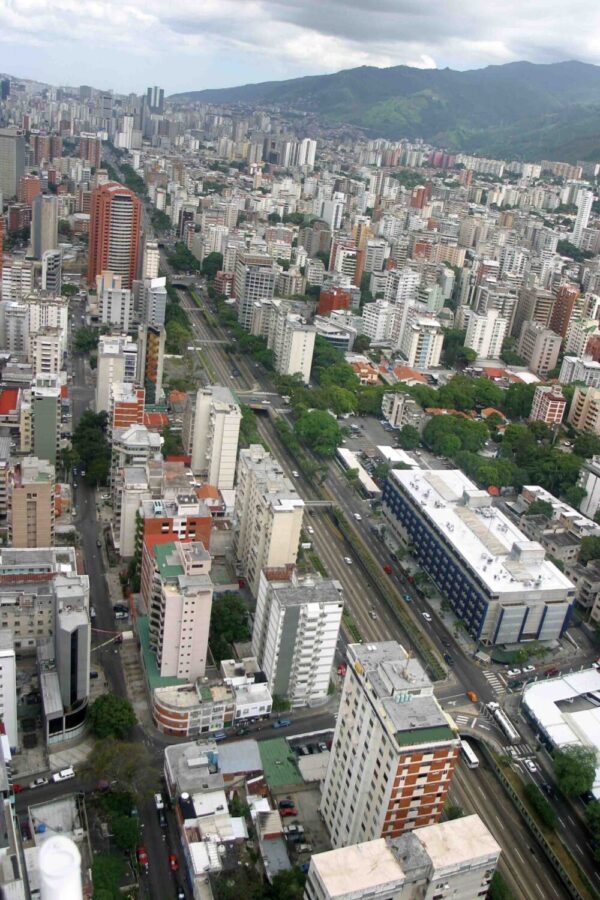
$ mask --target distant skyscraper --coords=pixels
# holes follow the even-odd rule
[[[32,209],[32,221],[31,232],[32,250],[34,258],[41,259],[46,251],[56,250],[58,246],[58,200],[53,194],[38,194],[33,198]]]
[[[101,166],[101,139],[94,134],[85,133],[81,132],[79,142],[79,157],[89,162],[91,166],[97,169]]]
[[[0,100],[6,100],[10,95],[10,79],[2,79],[0,82]]]
[[[166,286],[166,278],[160,278],[144,279],[143,286],[143,322],[148,325],[160,326],[164,325],[166,310],[167,295]]]
[[[587,227],[592,207],[594,196],[592,191],[586,190],[580,190],[577,199],[577,204],[578,210],[575,223],[572,242],[575,246],[579,247],[581,242],[582,234],[583,230]]]
[[[61,294],[62,278],[62,251],[58,249],[56,250],[49,250],[43,253],[42,258],[42,279],[41,284],[42,290],[51,292],[57,296]]]
[[[121,276],[123,288],[130,289],[137,273],[140,236],[141,202],[134,192],[116,182],[109,182],[96,187],[91,196],[88,272],[88,283],[93,286],[97,276],[106,270]]]
[[[0,192],[5,200],[16,197],[19,180],[23,174],[24,170],[25,146],[25,139],[23,134],[15,128],[0,129]]]
[[[144,247],[143,260],[142,279],[152,279],[157,278],[159,274],[160,254],[158,243],[156,240],[146,240]]]
[[[162,114],[164,110],[164,89],[155,86],[147,89],[146,102],[149,112],[155,114]]]

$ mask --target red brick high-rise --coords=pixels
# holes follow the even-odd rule
[[[141,202],[134,192],[115,182],[109,182],[96,187],[91,195],[88,270],[88,284],[95,285],[96,277],[104,271],[110,271],[117,275],[121,275],[123,288],[131,289],[133,280],[137,277],[141,221]]]
[[[350,293],[338,287],[333,287],[329,289],[321,289],[319,297],[319,302],[317,311],[319,315],[326,315],[334,310],[343,309],[348,309],[350,305],[351,297]]]
[[[41,185],[40,178],[36,175],[28,175],[20,176],[17,193],[17,199],[26,205],[31,206],[34,197],[41,192]]]
[[[564,284],[558,289],[552,309],[549,326],[554,332],[564,338],[566,337],[575,304],[579,295],[579,288],[575,285]]]
[[[79,149],[78,153],[80,158],[89,162],[91,166],[97,169],[101,167],[101,139],[95,135],[91,134],[81,133],[79,141]]]

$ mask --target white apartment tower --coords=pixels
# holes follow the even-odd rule
[[[419,662],[394,641],[374,644],[352,644],[347,647],[348,664],[328,768],[324,782],[320,809],[334,848],[384,837],[398,837],[405,831],[439,822],[460,748],[460,740],[453,723],[439,705],[433,693],[433,686]]]
[[[105,271],[96,277],[96,287],[101,319],[102,323],[116,326],[121,332],[126,333],[129,329],[132,313],[132,290],[122,288],[122,277],[111,272]]]
[[[18,748],[17,709],[16,675],[17,677],[14,637],[12,630],[4,626],[0,631],[0,719],[3,724],[11,748]]]
[[[42,256],[42,270],[41,289],[57,296],[61,295],[62,279],[62,251],[59,249],[45,251]]]
[[[464,345],[477,353],[477,357],[483,359],[495,359],[499,358],[503,342],[508,329],[508,320],[500,315],[497,309],[491,309],[486,313],[481,315],[472,311],[468,313],[468,322]]]
[[[440,322],[432,318],[418,316],[409,321],[402,337],[401,351],[405,358],[407,367],[423,370],[433,368],[439,365],[443,344],[443,334]]]
[[[96,412],[109,411],[112,385],[117,382],[134,383],[136,379],[137,367],[137,346],[128,335],[104,335],[99,338],[97,364],[96,403]]]
[[[191,468],[194,473],[204,475],[210,484],[222,490],[231,490],[234,485],[241,414],[240,408],[229,388],[217,385],[200,388],[196,396],[192,435],[191,458]]]
[[[594,196],[592,190],[581,189],[578,193],[576,204],[578,209],[574,227],[572,241],[575,246],[580,247],[583,230],[587,227],[591,213]]]
[[[62,345],[64,337],[59,328],[44,327],[30,336],[30,360],[32,364],[34,377],[49,374],[58,375],[62,367]]]
[[[260,577],[252,640],[253,652],[268,680],[271,693],[289,700],[294,708],[327,698],[343,609],[342,588],[339,582],[310,577],[299,579],[295,572],[287,573],[283,581],[280,570],[263,569]]]
[[[245,330],[249,330],[252,322],[252,309],[255,302],[273,299],[277,274],[277,268],[272,258],[265,254],[244,252],[237,255],[235,268],[234,287],[239,323]]]
[[[289,306],[276,300],[272,302],[279,304],[270,317],[267,342],[268,347],[273,350],[275,358],[275,368],[280,375],[300,375],[305,384],[309,383],[316,333],[316,329],[312,326],[307,324],[305,319],[299,315],[288,311]]]
[[[265,568],[285,568],[296,563],[305,502],[298,495],[293,485],[283,472],[278,462],[260,445],[253,445],[240,451],[237,472],[237,483],[234,514],[236,521],[234,539],[236,558],[240,567],[246,576],[253,595],[257,595],[261,570]]]
[[[159,274],[160,258],[160,252],[158,242],[154,240],[147,240],[144,245],[142,279],[152,279],[157,278]]]
[[[165,319],[167,298],[166,281],[165,277],[156,277],[149,279],[144,279],[143,284],[143,308],[142,319],[144,324],[159,327],[163,326]]]

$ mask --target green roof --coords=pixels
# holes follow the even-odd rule
[[[397,743],[402,746],[408,746],[427,742],[427,743],[454,739],[456,735],[449,726],[441,725],[420,729],[413,729],[405,731],[397,732],[395,736]]]
[[[174,565],[169,562],[169,557],[171,557],[175,549],[175,541],[161,545],[157,543],[154,547],[154,554],[156,563],[161,577],[165,579],[170,578],[175,578],[184,572],[183,567],[178,563]]]
[[[297,784],[303,784],[304,780],[297,766],[295,756],[287,741],[283,738],[274,738],[274,739],[258,742],[258,746],[266,780],[268,785],[273,788]]]
[[[149,639],[149,621],[147,616],[140,616],[137,620],[137,630],[140,641],[144,668],[147,676],[149,687],[151,691],[160,687],[168,687],[187,684],[188,682],[184,679],[179,679],[175,677],[161,677],[158,667],[155,652],[150,648]]]

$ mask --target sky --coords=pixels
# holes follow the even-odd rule
[[[122,93],[143,92],[148,85],[159,84],[168,93],[325,73],[362,65],[388,66],[404,64],[418,67],[467,69],[525,59],[542,63],[573,59],[596,63],[600,61],[600,5],[584,0],[427,0],[0,0],[0,72],[59,85],[85,84]]]

